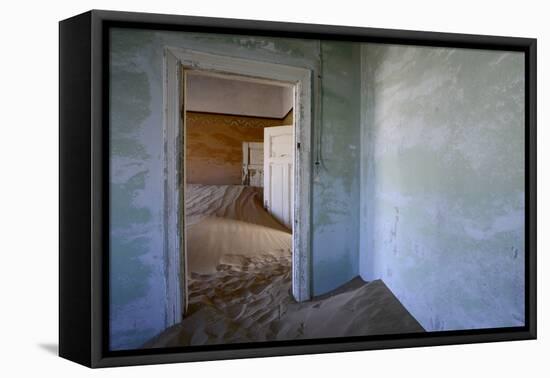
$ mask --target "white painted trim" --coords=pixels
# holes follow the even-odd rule
[[[293,227],[293,203],[294,189],[291,183],[293,183],[290,172],[294,172],[294,156],[296,148],[292,151],[292,156],[280,156],[272,157],[273,138],[278,136],[291,134],[294,140],[295,127],[288,125],[282,126],[272,126],[264,128],[263,168],[264,172],[263,181],[263,192],[264,206],[279,222],[292,229]],[[273,165],[281,167],[281,165],[289,169],[287,172],[283,167],[282,190],[283,197],[285,188],[291,188],[292,192],[288,194],[288,213],[281,211],[274,211],[274,205],[272,201],[272,190],[273,184],[272,179]],[[279,214],[284,213],[282,217]],[[275,213],[279,213],[278,217]]]
[[[179,69],[177,58],[168,50],[164,50],[163,86],[164,96],[163,100],[164,114],[163,120],[164,156],[165,167],[164,172],[164,215],[163,220],[166,287],[166,315],[165,319],[166,327],[179,323],[186,308],[184,285],[181,284],[182,278],[181,272],[185,272],[185,258],[181,258],[181,244],[185,236],[180,234],[179,230],[186,230],[179,215],[182,197],[176,188],[181,186],[181,165],[179,161],[180,147],[182,136],[181,118],[179,112],[181,100],[181,73]]]
[[[249,161],[248,154],[248,143],[250,142],[243,142],[242,145],[243,157],[243,161],[241,171],[241,182],[244,186],[246,184],[248,173],[248,165]]]
[[[305,301],[311,299],[311,160],[312,142],[311,138],[312,122],[312,71],[304,68],[213,54],[173,47],[166,47],[164,53],[164,104],[165,108],[164,123],[165,153],[165,238],[165,255],[167,259],[167,308],[167,327],[182,320],[174,312],[179,308],[182,314],[186,308],[186,269],[185,236],[179,230],[185,232],[184,221],[184,178],[182,155],[182,140],[185,124],[181,122],[182,106],[182,94],[173,88],[176,82],[181,88],[181,70],[199,70],[202,74],[217,75],[227,77],[237,74],[241,80],[243,76],[251,81],[290,86],[294,86],[295,163],[294,178],[294,217],[292,267],[292,290],[294,298],[298,301]],[[176,285],[173,280],[177,277],[181,277]]]

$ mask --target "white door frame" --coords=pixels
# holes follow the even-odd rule
[[[166,317],[167,327],[180,322],[187,307],[186,283],[187,273],[185,238],[184,194],[185,190],[185,156],[184,151],[185,115],[185,79],[187,70],[200,70],[211,75],[248,77],[251,81],[294,86],[294,164],[294,212],[292,266],[292,292],[295,299],[300,302],[311,299],[311,239],[310,235],[311,203],[311,177],[312,71],[304,68],[213,54],[192,50],[166,46],[164,50],[163,84],[164,126],[164,215],[163,219],[164,235],[164,252],[167,284]]]

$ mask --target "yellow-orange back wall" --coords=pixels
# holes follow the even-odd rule
[[[292,111],[283,119],[265,118],[196,112],[187,111],[186,116],[186,179],[188,183],[213,184],[228,185],[241,183],[242,157],[242,142],[263,142],[263,127],[287,125],[293,125]]]

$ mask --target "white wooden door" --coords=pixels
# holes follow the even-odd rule
[[[264,183],[263,173],[264,169],[264,148],[262,142],[243,142],[243,161],[242,184],[251,186],[262,187]]]
[[[269,212],[281,223],[292,229],[293,215],[293,126],[264,127],[264,205]]]

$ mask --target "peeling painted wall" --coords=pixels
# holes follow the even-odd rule
[[[163,202],[162,58],[164,46],[190,48],[212,53],[297,66],[312,69],[315,78],[322,73],[322,122],[313,126],[314,140],[321,132],[323,149],[323,166],[315,175],[313,190],[312,252],[313,256],[313,291],[316,296],[346,282],[358,274],[359,212],[357,205],[359,198],[359,145],[359,67],[360,57],[358,44],[335,42],[322,42],[323,60],[321,73],[320,45],[318,40],[308,40],[119,29],[113,29],[111,35],[110,71],[111,77],[110,106],[110,165],[111,169],[110,292],[110,345],[112,349],[136,348],[166,327],[165,312],[166,287],[162,232]],[[315,82],[314,92],[319,90]]]
[[[515,326],[524,325],[524,75],[523,53],[367,44],[362,47],[362,109],[360,273],[365,280],[381,278],[426,330],[430,331]]]
[[[162,57],[163,46],[174,46],[313,69],[315,93],[321,95],[312,102],[321,115],[312,132],[314,141],[321,140],[321,151],[313,143],[313,162],[320,155],[320,166],[313,166],[312,271],[313,295],[321,295],[360,275],[366,280],[381,278],[427,330],[442,330],[522,325],[524,321],[524,185],[524,106],[523,55],[516,53],[459,49],[427,48],[306,40],[117,29],[111,34],[111,145],[111,243],[110,247],[111,287],[111,349],[136,348],[166,327],[164,310],[166,293],[162,224],[163,212]]]
[[[360,44],[342,42],[336,43],[322,42],[322,93],[321,106],[322,130],[314,130],[321,133],[320,166],[313,171],[314,180],[313,193],[313,217],[312,221],[313,235],[313,289],[314,295],[325,293],[345,283],[350,279],[358,275],[359,190],[360,102]]]

